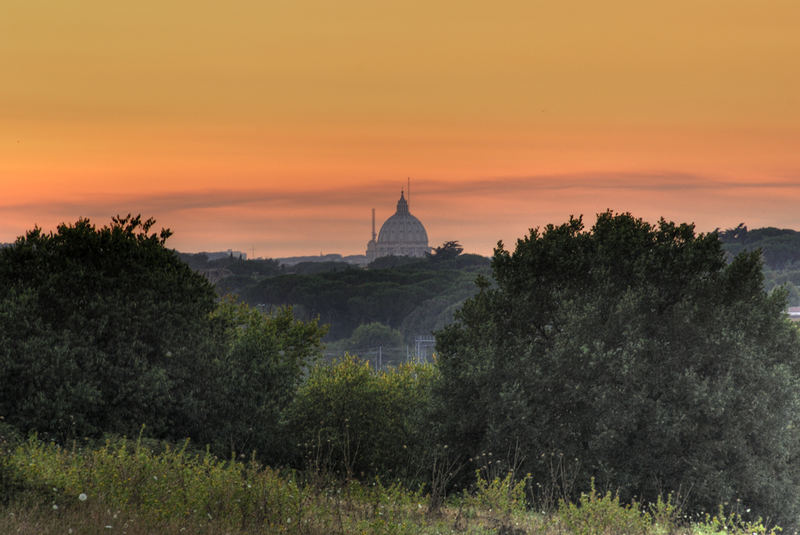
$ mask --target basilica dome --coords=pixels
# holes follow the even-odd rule
[[[385,221],[381,228],[376,242],[373,229],[373,239],[367,244],[367,258],[369,262],[379,257],[388,256],[404,256],[421,257],[430,251],[427,233],[422,223],[410,213],[407,202],[402,191],[401,196],[397,204],[397,211]]]

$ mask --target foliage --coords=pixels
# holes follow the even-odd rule
[[[367,323],[378,322],[395,329],[404,328],[403,335],[409,342],[416,335],[430,333],[436,325],[438,314],[432,316],[427,308],[435,299],[438,313],[452,305],[475,293],[473,282],[476,273],[487,271],[487,259],[474,255],[460,255],[452,260],[435,262],[431,259],[404,258],[409,263],[380,269],[374,264],[368,269],[352,269],[304,275],[288,274],[263,279],[236,290],[243,300],[252,305],[295,305],[295,309],[305,313],[300,316],[305,319],[319,317],[320,323],[330,325],[328,340],[339,340],[350,337],[358,326]],[[412,320],[423,316],[430,319],[423,324]]]
[[[720,232],[720,238],[729,259],[742,252],[748,251],[761,253],[764,263],[765,287],[768,291],[781,287],[787,291],[787,300],[790,305],[796,306],[800,305],[800,232],[788,229],[779,229],[772,227],[753,229],[748,229],[743,223],[734,228]]]
[[[407,360],[407,347],[400,331],[378,322],[371,322],[357,327],[349,338],[326,344],[326,354],[340,356],[346,354],[358,355],[362,359],[371,361],[376,366],[397,365]]]
[[[98,229],[84,218],[71,225],[61,224],[55,233],[44,233],[38,227],[0,251],[0,415],[22,431],[36,430],[60,440],[105,432],[133,433],[145,422],[154,434],[167,434],[176,417],[191,402],[189,391],[182,389],[180,369],[189,369],[204,347],[215,296],[213,288],[164,245],[170,231],[151,232],[154,221],[129,216],[113,218],[111,225]]]
[[[227,270],[232,275],[250,278],[273,276],[283,273],[284,270],[278,261],[273,259],[254,259],[246,260],[232,255],[222,258],[217,258],[210,261],[206,253],[179,253],[179,258],[196,271],[206,272],[210,270]]]
[[[585,232],[581,218],[537,231],[518,241],[513,255],[499,244],[492,264],[496,288],[484,284],[479,294],[465,303],[456,323],[437,333],[437,345],[441,378],[434,392],[443,441],[473,457],[482,451],[506,452],[518,448],[527,455],[522,467],[542,483],[549,475],[547,459],[556,454],[577,467],[579,480],[595,478],[602,487],[621,489],[623,501],[636,496],[651,501],[667,490],[679,492],[691,511],[709,510],[717,504],[738,499],[772,520],[795,522],[800,478],[798,471],[798,379],[800,372],[798,333],[784,320],[782,294],[765,294],[758,253],[739,255],[727,266],[717,234],[695,235],[692,225],[677,225],[661,220],[656,227],[626,214],[599,213],[595,227]]]
[[[370,323],[361,325],[355,329],[349,340],[350,345],[357,348],[371,348],[379,346],[388,346],[386,347],[401,346],[403,343],[403,338],[401,333],[397,330],[377,322]]]
[[[186,446],[165,448],[158,454],[143,446],[141,441],[112,440],[97,448],[61,447],[32,439],[16,448],[7,460],[17,475],[18,491],[0,504],[0,532],[43,535],[70,533],[126,533],[130,535],[195,533],[241,535],[257,533],[278,533],[317,535],[352,533],[399,535],[486,535],[493,533],[508,535],[560,535],[637,533],[659,535],[670,533],[705,535],[716,533],[777,535],[775,530],[766,530],[761,522],[745,522],[737,514],[723,512],[704,517],[694,525],[657,522],[658,514],[645,512],[642,507],[623,505],[614,494],[593,492],[584,495],[576,505],[564,502],[554,515],[544,516],[522,508],[520,484],[507,477],[489,481],[480,477],[475,493],[456,496],[434,517],[426,513],[423,504],[426,497],[419,491],[410,491],[398,483],[386,485],[378,479],[363,483],[355,481],[321,487],[300,483],[303,479],[249,462],[221,461],[206,453],[191,453]]]
[[[703,523],[698,527],[697,534],[702,535],[716,533],[725,533],[729,535],[776,535],[782,531],[780,527],[773,527],[767,528],[760,517],[754,520],[747,520],[743,519],[742,515],[736,512],[726,513],[724,506],[720,505],[716,514],[712,515],[706,512]]]
[[[789,229],[780,229],[773,227],[769,227],[754,229],[749,229],[743,223],[732,229],[728,229],[719,233],[725,251],[729,254],[731,258],[744,251],[761,251],[765,264],[769,269],[780,270],[793,266],[800,266],[800,232]]]
[[[600,535],[624,533],[632,535],[637,534],[646,535],[651,525],[651,518],[648,512],[641,510],[639,504],[635,501],[627,505],[620,504],[619,494],[612,495],[609,490],[603,495],[598,494],[592,481],[589,493],[582,493],[578,503],[560,502],[557,515],[557,522],[565,527],[572,533],[579,535]]]
[[[363,478],[378,475],[391,478],[415,479],[424,454],[426,432],[424,418],[429,402],[430,389],[434,376],[433,366],[407,364],[374,373],[367,363],[349,355],[339,361],[316,366],[300,389],[288,413],[289,427],[297,433],[296,442],[305,449],[307,465],[316,469],[343,475],[349,479],[355,476]]]
[[[22,490],[23,486],[21,478],[17,470],[10,462],[11,453],[21,441],[19,434],[15,429],[0,420],[0,505],[7,505]]]
[[[54,508],[86,508],[95,502],[112,510],[136,509],[152,521],[165,521],[171,519],[222,519],[229,527],[249,523],[271,531],[301,517],[307,496],[293,479],[281,477],[277,472],[256,463],[223,462],[208,454],[200,455],[186,453],[185,448],[168,450],[156,455],[139,443],[132,446],[126,441],[108,442],[101,449],[85,452],[31,440],[15,452],[10,462],[25,476],[25,484],[36,493],[34,497],[51,502]]]
[[[224,456],[234,453],[249,454],[256,449],[260,458],[273,463],[282,461],[288,457],[286,437],[279,418],[291,402],[298,387],[321,352],[321,339],[325,331],[315,321],[303,322],[294,318],[291,308],[279,308],[268,315],[229,299],[224,299],[218,306],[212,317],[224,326],[223,337],[219,352],[210,363],[209,375],[204,383],[204,410],[201,416],[185,434],[203,443],[211,443],[214,451]]]
[[[526,510],[526,487],[530,480],[530,474],[516,481],[513,472],[509,472],[503,477],[496,476],[490,480],[483,475],[480,470],[476,470],[476,481],[473,493],[465,493],[465,501],[474,507],[489,510],[507,522],[515,515],[523,514]]]
[[[435,248],[432,254],[427,254],[431,259],[438,262],[452,259],[458,256],[463,252],[463,248],[458,241],[445,241],[442,245]]]
[[[419,258],[407,256],[401,256],[389,255],[380,257],[379,257],[372,261],[368,266],[369,269],[374,270],[383,270],[394,269],[405,266],[417,266],[421,265],[421,261]]]

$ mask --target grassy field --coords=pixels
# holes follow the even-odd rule
[[[562,503],[548,511],[533,510],[526,498],[531,481],[527,478],[516,479],[510,474],[489,480],[477,476],[473,491],[447,497],[442,506],[432,509],[430,496],[423,488],[416,491],[381,482],[335,481],[322,475],[280,472],[254,462],[222,461],[210,455],[164,446],[152,450],[135,441],[108,441],[104,446],[63,448],[33,439],[4,452],[0,466],[0,534],[45,534],[232,534],[280,533],[318,535],[337,534],[582,534],[703,534],[721,532],[733,534],[774,533],[758,523],[745,523],[735,513],[727,516],[721,511],[690,523],[670,500],[649,504],[620,504],[614,495],[591,491],[575,503]]]

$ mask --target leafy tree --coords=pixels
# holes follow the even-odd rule
[[[84,218],[71,225],[61,224],[55,233],[44,233],[38,227],[0,251],[0,416],[21,430],[34,430],[58,439],[112,432],[134,434],[145,422],[153,434],[167,434],[178,416],[191,407],[197,390],[189,384],[191,368],[208,342],[206,338],[211,329],[209,315],[215,305],[215,292],[206,280],[180,261],[175,253],[164,246],[171,231],[150,232],[155,221],[130,216],[113,218],[111,225],[98,229]]]
[[[222,322],[225,327],[223,350],[212,360],[212,372],[205,385],[205,403],[207,410],[202,415],[202,420],[195,422],[195,429],[189,429],[186,434],[196,437],[202,443],[212,443],[215,452],[225,456],[234,453],[249,453],[255,449],[261,458],[270,462],[282,462],[289,457],[285,430],[281,424],[281,416],[293,399],[297,389],[310,367],[319,356],[324,329],[319,327],[316,322],[303,322],[294,318],[291,308],[280,308],[268,315],[228,299],[222,302],[214,313],[214,317]]]
[[[403,365],[380,372],[373,372],[368,364],[355,357],[347,356],[340,361],[316,366],[300,389],[287,414],[288,425],[296,434],[296,442],[304,448],[307,466],[328,471],[351,478],[379,475],[392,478],[397,477],[407,480],[415,480],[427,447],[427,423],[425,419],[430,403],[430,391],[435,375],[435,369],[429,365]]]
[[[432,260],[437,261],[449,260],[458,256],[463,252],[463,248],[458,241],[445,241],[442,245],[435,248],[432,254],[427,254]]]
[[[422,261],[420,258],[407,256],[398,256],[391,255],[387,256],[379,257],[372,261],[368,266],[369,269],[382,269],[380,270],[391,269],[406,266],[421,265]]]
[[[800,232],[789,229],[780,229],[773,227],[769,227],[754,229],[749,229],[743,224],[739,224],[736,228],[723,231],[719,233],[724,248],[731,257],[743,251],[755,251],[760,250],[766,266],[773,270],[781,270],[797,266],[800,261]]]
[[[349,337],[358,326],[365,323],[378,322],[396,329],[409,317],[426,313],[428,299],[441,297],[448,301],[448,306],[475,292],[473,281],[476,272],[488,271],[488,259],[474,255],[461,255],[449,262],[435,262],[424,259],[415,259],[415,263],[389,269],[353,269],[309,275],[283,275],[262,280],[242,293],[243,300],[251,304],[293,305],[299,316],[306,320],[319,317],[320,323],[330,325],[328,340],[340,340]],[[423,332],[429,332],[435,325],[421,326]],[[403,333],[411,337],[421,331]]]
[[[353,333],[348,342],[352,347],[357,348],[371,349],[379,346],[392,347],[398,347],[403,345],[403,341],[402,334],[397,330],[378,322],[370,322],[372,323],[363,324],[356,328]]]
[[[759,253],[740,254],[728,266],[717,233],[695,235],[693,226],[662,221],[653,226],[629,214],[600,213],[594,226],[587,232],[580,218],[532,232],[519,241],[513,254],[499,244],[492,263],[495,287],[483,279],[479,294],[467,301],[454,322],[436,335],[441,379],[435,390],[442,439],[472,458],[491,452],[500,459],[516,454],[538,482],[550,483],[553,456],[576,471],[578,482],[588,483],[593,476],[601,487],[620,489],[626,498],[654,499],[660,492],[675,491],[688,495],[688,509],[698,511],[738,499],[759,514],[791,524],[795,521],[800,480],[798,467],[800,348],[797,330],[784,319],[784,294],[764,292]]]
[[[407,347],[400,331],[378,322],[371,322],[360,325],[354,330],[352,335],[348,338],[326,344],[326,351],[331,354],[340,356],[346,354],[355,355],[376,365],[384,366],[398,364],[408,359]]]

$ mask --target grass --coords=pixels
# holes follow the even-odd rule
[[[759,523],[747,523],[735,515],[726,516],[723,511],[693,524],[681,524],[679,511],[669,499],[651,505],[621,504],[616,495],[596,493],[594,487],[576,503],[560,502],[558,509],[548,513],[532,512],[524,502],[530,478],[514,479],[511,474],[488,480],[477,474],[473,491],[452,496],[434,513],[429,513],[427,494],[421,489],[415,491],[377,480],[369,482],[339,482],[327,480],[319,475],[277,471],[256,462],[224,461],[202,452],[189,452],[186,446],[155,452],[138,442],[122,440],[110,441],[98,448],[64,448],[32,439],[11,450],[4,450],[0,465],[0,533],[39,534],[181,534],[236,535],[270,533],[314,535],[343,534],[473,534],[618,535],[622,534],[663,535],[682,533],[701,535],[724,532],[734,535],[775,533]]]

